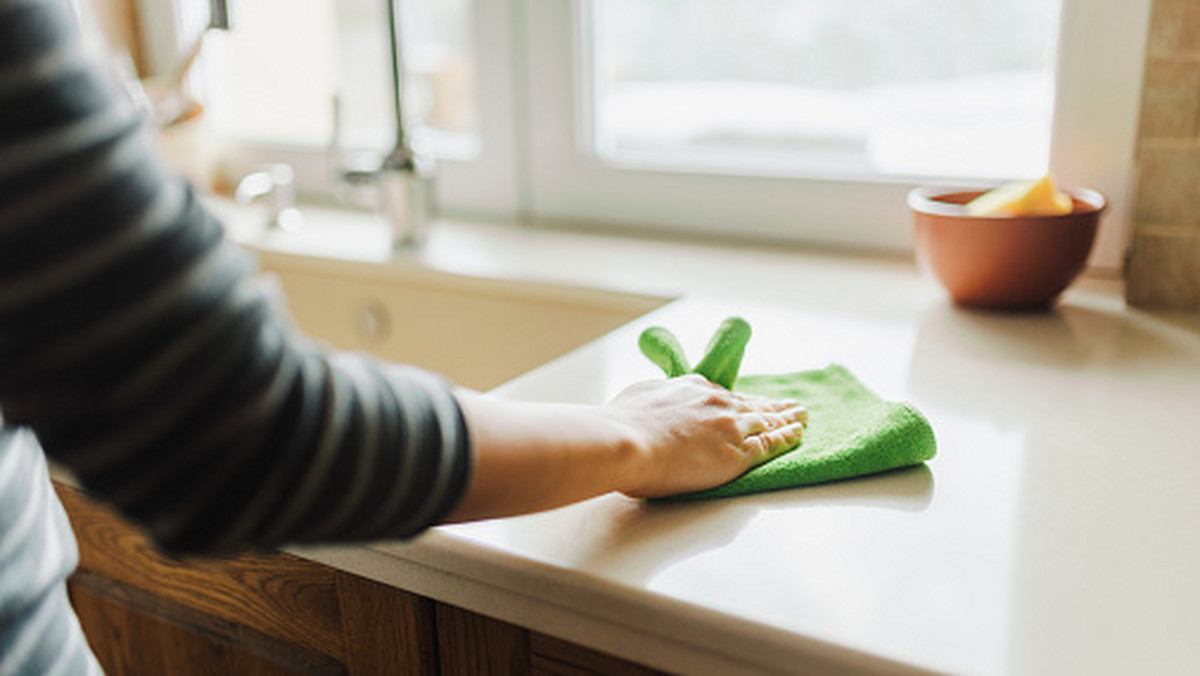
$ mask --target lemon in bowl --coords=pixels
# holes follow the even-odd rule
[[[994,310],[1024,311],[1049,309],[1085,268],[1107,200],[1099,193],[1084,188],[1062,189],[1049,176],[1036,180],[1007,184],[988,191],[936,186],[923,186],[909,193],[908,203],[914,219],[915,245],[919,264],[941,283],[956,304]]]
[[[974,216],[1011,217],[1069,214],[1074,206],[1071,197],[1058,188],[1052,176],[1048,174],[1036,180],[1013,182],[985,192],[967,203],[965,207],[968,214]]]

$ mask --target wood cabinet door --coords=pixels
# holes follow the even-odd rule
[[[225,559],[178,560],[161,555],[142,534],[104,506],[65,486],[55,485],[79,540],[80,567],[68,584],[73,603],[94,652],[109,674],[406,674],[438,674],[433,601],[287,554],[253,554]]]
[[[457,676],[581,676],[585,675],[650,676],[663,673],[505,622],[445,604],[284,553],[243,555],[235,558],[180,560],[164,556],[136,529],[103,505],[57,482],[55,486],[77,534],[81,566],[68,583],[72,602],[97,659],[109,675],[236,676],[399,674]]]

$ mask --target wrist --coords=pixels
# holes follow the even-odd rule
[[[613,467],[619,468],[614,477],[615,483],[613,490],[632,496],[641,496],[645,488],[653,482],[653,460],[652,445],[634,421],[630,420],[625,412],[606,406],[601,410],[613,426],[614,434],[612,445],[614,457]]]

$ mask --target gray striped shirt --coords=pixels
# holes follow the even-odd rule
[[[81,485],[145,526],[162,548],[175,552],[223,553],[300,542],[409,538],[442,519],[464,493],[471,463],[463,415],[444,379],[415,368],[383,364],[363,355],[327,352],[295,333],[255,278],[253,258],[224,239],[222,227],[200,206],[188,185],[157,164],[143,118],[81,50],[66,0],[0,0],[0,413],[0,673],[83,673],[89,658],[65,599],[64,582],[78,556],[46,474],[43,453],[74,471]]]

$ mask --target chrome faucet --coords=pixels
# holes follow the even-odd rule
[[[266,230],[280,230],[291,232],[298,230],[302,225],[302,216],[296,205],[296,192],[294,174],[291,165],[284,163],[268,164],[261,169],[242,178],[236,187],[235,198],[239,204],[248,205],[263,201],[267,206]]]
[[[424,243],[435,214],[434,178],[435,172],[433,158],[414,150],[406,128],[403,106],[404,74],[396,0],[384,0],[387,9],[391,71],[392,104],[394,109],[395,145],[381,160],[351,162],[341,149],[342,118],[340,98],[335,95],[333,101],[333,129],[329,152],[338,181],[350,187],[372,186],[377,193],[379,207],[390,225],[393,250],[411,249]]]

